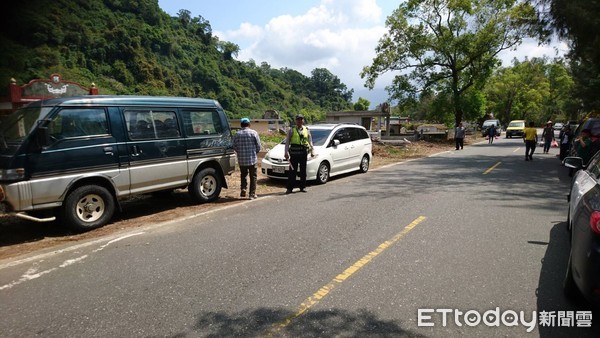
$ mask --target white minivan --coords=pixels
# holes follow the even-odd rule
[[[369,165],[372,158],[372,142],[365,128],[359,125],[343,123],[341,124],[321,124],[308,126],[312,136],[315,157],[309,157],[307,164],[307,180],[314,180],[321,184],[326,183],[330,177],[341,174],[356,171],[364,173],[368,171]],[[284,156],[285,140],[277,145],[266,154],[261,163],[261,173],[275,179],[288,179],[289,163]]]

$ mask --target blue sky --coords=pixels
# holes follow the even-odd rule
[[[180,9],[190,10],[192,17],[201,16],[210,22],[213,32],[220,40],[234,42],[241,48],[237,60],[244,61],[252,59],[258,64],[266,62],[276,69],[285,67],[299,71],[309,77],[314,68],[327,68],[350,88],[354,89],[353,101],[356,102],[360,96],[371,101],[371,109],[388,99],[384,89],[392,81],[393,73],[380,76],[373,91],[367,90],[359,74],[363,67],[371,64],[379,38],[386,32],[385,20],[397,7],[400,1],[384,0],[189,0],[159,0],[159,7],[172,16],[176,16]],[[515,57],[522,61],[526,57],[556,56],[552,46],[538,46],[536,41],[527,41],[515,51],[505,52],[501,56],[505,65],[509,65],[511,60]],[[561,44],[564,53],[565,46]]]

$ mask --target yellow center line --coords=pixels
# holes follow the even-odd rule
[[[498,162],[494,165],[488,169],[482,174],[485,175],[492,171],[494,169],[499,165],[501,164],[501,160],[500,162]]]
[[[401,231],[390,239],[382,243],[374,250],[370,252],[341,273],[339,274],[331,281],[305,300],[297,309],[294,313],[277,323],[275,323],[265,335],[267,337],[271,337],[275,335],[290,324],[295,319],[299,317],[306,312],[312,307],[317,304],[334,289],[367,264],[377,256],[397,242],[415,227],[427,218],[424,216],[419,216]]]

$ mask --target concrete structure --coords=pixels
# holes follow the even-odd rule
[[[93,82],[89,89],[77,83],[63,80],[59,74],[51,74],[50,79],[35,79],[24,85],[18,85],[16,79],[11,79],[9,86],[9,97],[0,97],[0,116],[8,114],[30,102],[50,98],[67,97],[83,95],[99,95],[98,89]]]
[[[261,134],[272,133],[276,133],[287,130],[286,126],[285,121],[279,118],[279,113],[274,110],[268,110],[263,114],[263,118],[257,119],[250,118],[251,122],[251,128],[255,130]],[[233,130],[238,130],[241,128],[240,123],[240,119],[230,119],[229,122],[230,125]]]
[[[330,123],[351,123],[361,125],[370,131],[377,131],[386,130],[389,134],[390,113],[389,104],[385,103],[378,107],[378,109],[369,111],[343,111],[327,112],[325,122]]]

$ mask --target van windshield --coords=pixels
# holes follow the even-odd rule
[[[509,127],[520,128],[524,128],[525,124],[525,122],[511,122],[509,125]]]
[[[51,108],[32,107],[30,108],[23,108],[9,115],[0,121],[0,154],[14,154],[32,130],[39,120],[46,116],[48,111]]]

